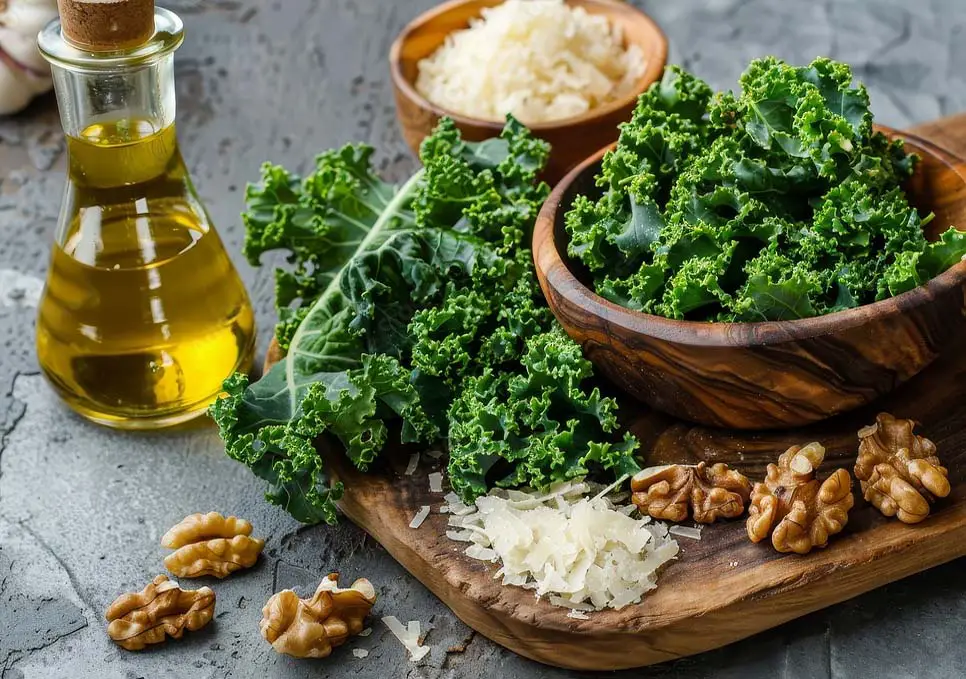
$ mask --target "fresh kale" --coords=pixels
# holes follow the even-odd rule
[[[558,329],[539,292],[528,244],[536,214],[549,189],[537,180],[549,149],[512,118],[499,138],[479,143],[464,143],[451,121],[445,119],[421,147],[422,168],[399,189],[378,179],[371,166],[372,148],[353,144],[318,157],[315,171],[303,180],[272,164],[263,167],[261,184],[247,188],[245,255],[255,264],[267,250],[287,250],[291,267],[276,272],[276,294],[280,321],[275,336],[287,355],[256,383],[238,374],[225,382],[224,395],[210,408],[230,455],[269,483],[268,498],[304,522],[336,521],[335,504],[344,489],[330,481],[314,444],[320,436],[339,443],[355,466],[365,471],[391,440],[407,443],[449,442],[451,486],[467,501],[495,486],[540,486],[603,469],[618,474],[636,470],[634,438],[617,430],[615,402],[582,385],[592,373],[578,346]]]
[[[830,313],[898,295],[933,278],[966,255],[966,234],[950,228],[937,243],[927,243],[922,228],[933,216],[922,217],[908,201],[900,185],[911,176],[918,158],[905,152],[902,143],[873,130],[868,94],[863,85],[853,86],[849,67],[825,58],[799,69],[774,58],[754,60],[740,79],[740,94],[716,94],[700,79],[674,66],[640,98],[631,122],[623,124],[617,147],[605,155],[596,181],[603,194],[596,199],[578,195],[566,216],[569,254],[590,269],[598,294],[626,307],[671,318],[726,321],[788,320]]]

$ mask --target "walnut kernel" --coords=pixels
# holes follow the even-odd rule
[[[339,589],[338,584],[338,573],[332,573],[323,580],[311,598],[301,600],[293,590],[283,590],[272,596],[264,607],[260,628],[263,637],[270,642],[277,652],[300,658],[323,658],[328,656],[334,647],[343,644],[350,636],[358,634],[363,630],[365,620],[376,600],[376,592],[367,579],[357,579],[349,589]]]
[[[165,567],[172,573],[180,577],[197,577],[206,575],[223,578],[234,572],[254,565],[264,546],[264,540],[250,537],[252,526],[248,521],[234,517],[225,517],[215,511],[207,514],[194,514],[187,517],[167,532],[162,538],[162,546],[177,550],[164,559]]]
[[[816,477],[816,471],[824,458],[825,450],[819,443],[811,443],[805,446],[793,446],[780,456],[777,464],[768,464],[766,479],[753,487],[746,528],[749,538],[757,543],[771,535],[773,547],[780,552],[808,553],[814,547],[826,547],[830,536],[841,532],[848,520],[848,512],[854,504],[851,488],[852,482],[848,470],[838,469],[822,483]]]
[[[752,485],[746,477],[721,462],[708,467],[704,461],[695,466],[685,465],[672,465],[651,471],[645,469],[631,480],[632,499],[642,513],[646,513],[654,518],[678,522],[686,520],[690,512],[697,523],[711,523],[720,518],[734,518],[741,515],[750,496]]]
[[[880,413],[876,419],[876,423],[859,431],[859,450],[854,472],[860,483],[864,498],[886,516],[895,516],[904,523],[913,524],[923,520],[930,514],[930,505],[938,498],[947,496],[951,491],[947,469],[942,466],[936,454],[936,447],[932,441],[913,432],[915,424],[912,420],[898,419],[887,413]]]
[[[166,634],[173,638],[181,638],[185,629],[195,631],[202,628],[212,619],[215,603],[215,594],[209,587],[203,587],[197,590],[183,590],[164,575],[159,575],[140,592],[123,594],[116,599],[107,610],[105,616],[108,621],[108,635],[120,646],[131,651],[141,650],[146,646],[164,641]]]

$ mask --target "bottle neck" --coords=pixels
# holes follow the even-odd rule
[[[176,14],[161,8],[155,8],[155,33],[143,44],[127,49],[105,52],[89,52],[75,46],[64,38],[60,20],[54,20],[43,29],[38,37],[38,45],[42,54],[51,64],[52,75],[64,130],[69,137],[83,138],[85,130],[97,125],[99,129],[118,127],[143,130],[146,125],[157,134],[174,123],[176,104],[173,67],[173,54],[183,41],[183,24]]]
[[[52,75],[64,131],[69,137],[86,138],[85,132],[95,127],[102,129],[106,127],[122,129],[129,128],[142,130],[147,125],[155,134],[174,124],[176,107],[173,66],[173,54],[169,53],[152,63],[127,69],[113,68],[102,71],[81,70],[52,64]],[[116,143],[125,143],[124,139],[118,139]]]

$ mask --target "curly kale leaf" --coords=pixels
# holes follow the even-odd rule
[[[336,521],[334,502],[341,496],[341,485],[330,487],[321,460],[312,442],[323,432],[335,436],[342,444],[351,460],[361,469],[366,469],[389,437],[384,419],[391,414],[416,422],[424,421],[415,389],[409,384],[409,373],[394,359],[382,356],[364,356],[358,369],[302,375],[294,386],[288,382],[287,358],[277,364],[264,376],[252,385],[244,375],[234,375],[224,385],[225,395],[212,405],[212,417],[220,427],[229,456],[249,466],[256,475],[269,482],[268,500],[282,506],[298,520],[309,523]]]
[[[923,278],[927,280],[936,276],[966,258],[966,232],[950,229],[943,233],[939,240],[928,244],[923,252],[920,264]]]
[[[639,471],[632,453],[638,445],[632,435],[617,436],[616,401],[601,397],[599,389],[588,390],[581,385],[591,374],[591,364],[583,358],[579,346],[557,329],[530,337],[518,371],[496,371],[486,368],[480,376],[466,380],[449,413],[449,476],[454,489],[467,503],[493,486],[510,487],[525,485],[540,488],[553,482],[585,475],[596,465],[619,475]]]
[[[631,121],[622,125],[617,148],[605,154],[597,183],[606,190],[599,202],[580,197],[566,217],[566,228],[572,239],[567,252],[594,271],[606,268],[619,275],[629,274],[640,265],[647,250],[658,238],[665,224],[661,213],[674,177],[683,170],[689,160],[707,141],[707,127],[702,118],[712,92],[705,83],[676,67],[669,67],[661,82],[653,84],[640,98]]]
[[[819,276],[808,266],[794,262],[770,249],[746,264],[747,281],[741,290],[733,307],[737,317],[743,320],[766,321],[791,320],[815,315],[814,301],[822,295],[823,286]]]
[[[398,196],[395,187],[380,180],[371,169],[372,147],[349,144],[338,150],[325,152],[317,157],[315,171],[303,181],[283,168],[266,163],[262,166],[262,183],[248,186],[246,192],[247,209],[242,216],[246,231],[244,253],[251,265],[258,265],[262,253],[275,250],[286,250],[296,269],[291,272],[281,269],[276,270],[276,304],[280,321],[276,336],[283,349],[287,351],[291,339],[307,312],[305,308],[327,288],[377,224],[381,218],[393,222],[392,228],[400,228],[413,220],[412,215],[399,204],[390,205]]]
[[[754,61],[741,77],[741,95],[738,99],[738,125],[757,146],[778,156],[787,155],[794,159],[809,159],[820,177],[840,178],[871,133],[872,115],[869,109],[869,97],[863,85],[852,88],[852,71],[844,64],[820,57],[803,69],[790,66],[774,57]]]
[[[623,125],[617,147],[605,156],[596,179],[600,197],[577,195],[564,220],[570,239],[568,254],[588,268],[599,295],[630,308],[673,318],[728,321],[791,320],[859,306],[912,289],[942,272],[966,254],[966,235],[952,229],[931,245],[922,232],[932,215],[921,216],[908,201],[901,185],[914,173],[917,157],[906,153],[902,143],[873,130],[868,94],[862,85],[853,86],[852,71],[844,64],[820,58],[805,67],[795,67],[771,57],[753,61],[740,79],[740,92],[711,95],[708,86],[677,68],[669,67],[662,82],[643,94],[631,121]]]
[[[323,436],[338,442],[354,465],[364,471],[396,435],[403,443],[444,440],[465,425],[455,406],[485,374],[508,388],[501,396],[526,428],[535,448],[521,448],[517,454],[532,457],[518,483],[543,484],[585,473],[590,462],[607,469],[632,470],[634,439],[615,440],[614,402],[578,388],[591,370],[575,345],[551,330],[553,317],[542,302],[526,243],[548,187],[535,179],[547,157],[547,146],[511,119],[500,138],[476,144],[463,142],[451,121],[445,119],[422,147],[423,168],[397,190],[377,179],[370,165],[371,148],[351,146],[320,156],[315,173],[300,182],[279,168],[266,167],[262,186],[249,188],[247,255],[254,259],[268,249],[287,249],[293,268],[277,274],[277,297],[282,307],[277,336],[288,355],[255,384],[238,375],[225,382],[225,395],[211,407],[228,453],[270,484],[267,497],[305,522],[334,521],[340,486],[331,486],[314,442]],[[459,456],[471,476],[473,466],[485,464],[464,448]],[[489,487],[455,477],[453,484],[478,494]]]

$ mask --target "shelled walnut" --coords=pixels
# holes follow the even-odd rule
[[[747,534],[753,542],[760,542],[770,535],[774,548],[780,552],[808,553],[814,547],[826,547],[830,536],[840,532],[847,523],[849,511],[855,502],[851,492],[852,479],[846,469],[838,469],[822,483],[816,477],[816,471],[824,459],[825,449],[818,443],[810,443],[805,446],[793,446],[780,456],[777,465],[769,463],[765,480],[756,484],[752,492],[747,523]]]
[[[941,465],[933,442],[914,433],[915,422],[907,419],[897,419],[888,413],[880,413],[875,423],[859,431],[859,451],[854,471],[866,500],[886,516],[896,516],[902,522],[910,524],[921,522],[929,515],[930,507],[936,498],[945,497],[950,493],[947,469]]]
[[[363,630],[365,620],[376,600],[376,593],[371,583],[365,579],[357,579],[349,589],[339,589],[338,584],[338,573],[333,573],[323,579],[312,598],[300,599],[293,590],[283,590],[272,596],[264,607],[260,628],[262,636],[269,641],[277,652],[300,658],[326,658],[335,646],[343,644],[350,636],[358,634]]]
[[[165,575],[159,575],[140,592],[123,594],[114,601],[106,612],[105,617],[109,621],[108,634],[119,646],[131,651],[141,650],[146,646],[164,641],[166,634],[173,638],[181,638],[185,629],[195,631],[205,626],[212,619],[215,603],[215,594],[209,587],[203,587],[197,590],[183,590],[174,582],[169,581]]]
[[[207,514],[192,514],[170,529],[162,538],[161,545],[177,550],[165,558],[164,564],[171,573],[180,577],[197,577],[206,575],[223,578],[234,572],[254,565],[264,546],[264,540],[250,537],[252,526],[248,521],[234,517],[225,517],[215,511]]]
[[[722,463],[707,466],[704,461],[695,466],[685,465],[675,465],[644,471],[634,476],[631,481],[632,499],[642,514],[646,513],[654,518],[678,522],[686,520],[690,512],[697,523],[711,523],[720,518],[734,518],[743,514],[752,489],[751,482],[743,475]]]

